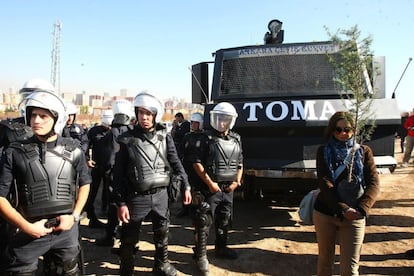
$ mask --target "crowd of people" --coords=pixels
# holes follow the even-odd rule
[[[210,228],[214,225],[214,257],[234,260],[238,258],[237,252],[227,246],[232,219],[234,191],[242,186],[243,166],[242,137],[233,130],[238,114],[234,106],[227,102],[218,103],[209,113],[209,124],[205,125],[203,113],[192,113],[188,122],[180,111],[176,114],[171,133],[161,122],[164,112],[163,104],[156,96],[146,92],[138,93],[132,103],[125,100],[114,101],[111,110],[103,111],[100,124],[87,129],[76,122],[77,108],[71,103],[66,103],[58,96],[50,83],[39,79],[28,81],[20,91],[23,100],[19,106],[21,117],[0,122],[0,137],[2,156],[0,167],[0,231],[4,239],[0,239],[0,275],[36,275],[39,257],[43,257],[44,275],[82,275],[83,265],[79,226],[83,213],[89,218],[88,227],[105,229],[104,237],[96,237],[96,246],[113,246],[117,231],[120,235],[120,275],[134,275],[136,246],[139,241],[142,223],[146,219],[151,221],[155,251],[153,269],[154,275],[177,275],[177,271],[168,258],[168,243],[170,216],[168,188],[172,174],[179,175],[181,179],[182,216],[187,215],[191,218],[194,228],[193,258],[198,269],[206,276],[209,272],[209,261],[207,257],[207,247]],[[349,112],[336,112],[330,119],[325,133],[326,143],[317,150],[317,173],[320,192],[316,200],[313,216],[319,251],[317,269],[319,275],[332,275],[336,237],[339,235],[341,275],[358,275],[359,256],[363,242],[366,220],[379,192],[379,182],[371,148],[356,144],[354,120]],[[414,143],[414,114],[405,119],[404,124],[407,134],[401,149],[404,153],[403,166],[408,165]],[[96,197],[102,188],[101,210],[97,210]],[[98,212],[106,214],[107,224],[99,220]]]

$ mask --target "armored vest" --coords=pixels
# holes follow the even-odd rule
[[[25,124],[23,117],[19,117],[19,118],[3,120],[0,121],[0,129],[4,129],[7,139],[7,143],[9,144],[0,145],[0,146],[4,146],[6,147],[11,143],[17,141],[22,141],[26,140],[33,135],[31,128]]]
[[[209,135],[209,152],[206,164],[208,174],[214,181],[219,182],[231,182],[235,180],[237,175],[238,168],[239,162],[239,156],[241,152],[241,145],[239,139],[239,137],[235,135],[228,135],[227,138],[229,139],[224,139],[220,137]]]
[[[137,192],[144,192],[156,187],[168,187],[170,180],[170,166],[164,162],[167,156],[166,131],[157,131],[157,134],[151,139],[126,135],[119,139],[119,142],[127,145],[129,158],[127,173],[127,177],[131,186],[131,189]],[[164,157],[160,157],[161,153]]]
[[[61,214],[67,214],[72,212],[76,197],[76,188],[77,173],[73,164],[74,161],[79,159],[80,155],[83,154],[79,147],[79,142],[70,138],[68,139],[62,138],[62,143],[50,150],[45,150],[45,144],[41,144],[42,149],[39,149],[39,144],[35,143],[13,143],[9,146],[15,149],[14,157],[17,170],[16,181],[19,200],[17,208],[23,215],[26,219],[31,220],[41,218],[45,218]]]

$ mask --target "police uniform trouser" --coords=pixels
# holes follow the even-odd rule
[[[153,194],[143,195],[137,195],[131,198],[128,202],[128,206],[130,215],[130,219],[129,223],[123,223],[121,230],[121,236],[120,257],[121,261],[120,270],[120,275],[132,275],[134,270],[135,250],[135,246],[138,241],[142,222],[149,213],[152,222],[152,226],[154,234],[153,238],[155,247],[155,262],[154,267],[159,265],[168,261],[168,233],[169,221],[168,196],[167,191],[165,188]]]
[[[15,272],[19,272],[14,275],[20,275],[20,273],[29,273],[37,270],[38,262],[38,258],[44,255],[48,250],[52,254],[54,259],[61,263],[63,270],[63,275],[79,275],[79,270],[77,262],[77,258],[80,250],[79,243],[79,227],[76,222],[70,230],[57,233],[51,233],[36,240],[23,232],[19,232],[11,237],[9,240],[7,255],[7,260],[3,259],[2,262],[7,262],[7,271],[15,273]]]
[[[215,226],[215,235],[216,233],[215,247],[216,249],[226,247],[227,245],[227,234],[230,226],[232,210],[233,206],[233,192],[224,192],[224,186],[222,192],[218,192],[212,195],[206,199],[210,206]]]
[[[85,208],[88,218],[95,221],[97,220],[97,217],[94,204],[99,188],[101,181],[103,181],[103,188],[108,187],[109,184],[107,184],[108,178],[105,177],[107,169],[101,166],[97,165],[97,167],[93,168],[91,171],[92,181],[90,190],[87,202]],[[105,192],[104,189],[103,192]]]

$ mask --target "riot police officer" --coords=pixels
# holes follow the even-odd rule
[[[109,178],[107,177],[110,172],[112,165],[111,166],[112,144],[111,137],[108,136],[111,132],[111,125],[113,118],[113,114],[112,110],[103,110],[101,118],[101,124],[93,127],[88,131],[87,135],[89,139],[89,148],[87,152],[88,158],[88,165],[91,169],[92,183],[87,203],[85,207],[89,221],[88,226],[92,228],[104,228],[105,224],[99,221],[97,214],[96,215],[95,200],[101,183],[103,182],[103,187],[108,187]],[[105,188],[101,190],[105,195],[106,191]],[[103,198],[107,198],[106,194]]]
[[[176,269],[168,262],[168,254],[169,212],[167,187],[170,181],[171,170],[183,177],[185,189],[183,201],[188,205],[191,201],[191,194],[187,176],[179,158],[172,138],[163,125],[159,124],[164,112],[161,102],[151,94],[144,92],[137,94],[134,100],[135,113],[138,122],[134,129],[126,132],[118,137],[120,148],[116,155],[114,170],[114,183],[116,194],[116,201],[118,208],[118,217],[122,223],[120,253],[120,275],[133,275],[135,254],[135,245],[139,240],[139,235],[142,222],[148,216],[152,222],[155,251],[153,271],[154,275],[177,275]]]
[[[34,91],[25,101],[25,123],[31,127],[33,135],[26,140],[22,141],[12,142],[6,150],[2,157],[0,173],[0,213],[8,222],[11,228],[7,238],[9,242],[7,246],[6,255],[2,259],[2,264],[6,265],[0,269],[13,275],[33,275],[37,269],[38,258],[49,251],[63,270],[63,275],[79,275],[79,269],[77,259],[79,251],[79,237],[78,222],[89,191],[90,176],[86,164],[85,156],[80,148],[79,143],[71,138],[62,138],[60,134],[67,118],[64,103],[58,96],[48,91]],[[15,181],[18,200],[17,207],[12,206],[7,198]]]
[[[17,141],[22,141],[26,140],[33,135],[31,128],[25,124],[24,114],[25,110],[25,99],[33,92],[37,90],[46,90],[52,92],[56,91],[52,84],[47,81],[42,79],[35,78],[29,80],[25,82],[19,92],[20,101],[19,106],[19,112],[21,116],[16,118],[8,119],[0,121],[0,153],[8,147],[10,143]],[[0,216],[0,236],[4,238],[7,234],[7,225],[5,221]],[[4,248],[7,242],[7,239],[0,239],[0,251]],[[13,201],[12,197],[9,199]]]
[[[213,220],[215,227],[215,256],[218,258],[235,259],[238,257],[236,252],[227,246],[228,231],[230,226],[233,206],[233,191],[240,186],[243,172],[243,160],[241,140],[240,136],[231,130],[238,115],[233,105],[227,102],[223,102],[216,105],[210,112],[210,124],[213,129],[205,131],[197,143],[199,146],[194,147],[192,160],[193,168],[202,181],[200,186],[193,186],[194,202],[199,206],[194,219],[195,231],[195,259],[199,269],[204,273],[208,273],[208,261],[206,253],[206,248],[208,233]]]
[[[71,137],[80,141],[82,150],[86,153],[88,149],[88,142],[89,142],[87,134],[84,130],[83,127],[79,124],[75,123],[77,113],[78,113],[77,107],[71,102],[68,102],[64,105],[66,105],[66,109],[68,117],[66,124],[63,129],[62,134],[63,137]]]
[[[200,147],[200,139],[202,139],[204,119],[202,113],[196,112],[191,114],[190,121],[190,132],[186,133],[179,147],[178,151],[183,164],[185,170],[188,176],[190,184],[192,187],[196,186],[196,190],[200,190],[199,187],[203,183],[196,173],[193,168],[192,162],[190,158],[193,151]],[[191,214],[190,210],[192,209],[190,205],[184,205],[183,203],[182,210],[178,214],[179,217]]]
[[[108,136],[108,146],[111,150],[110,163],[110,170],[106,175],[107,181],[103,181],[109,185],[103,188],[108,191],[105,193],[108,198],[102,202],[108,202],[108,210],[107,212],[108,222],[105,228],[105,233],[104,237],[97,239],[95,244],[99,246],[113,246],[117,227],[119,222],[117,214],[117,209],[115,204],[115,200],[113,196],[113,168],[115,161],[115,155],[119,148],[119,144],[116,139],[120,135],[133,127],[130,123],[131,118],[135,115],[132,114],[132,103],[127,100],[121,99],[113,102],[112,105],[112,109],[114,116]]]

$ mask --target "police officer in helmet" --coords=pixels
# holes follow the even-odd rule
[[[113,194],[113,168],[115,161],[115,155],[119,148],[119,144],[117,141],[117,137],[122,134],[133,128],[133,127],[130,123],[131,118],[136,115],[132,115],[132,104],[130,101],[123,99],[112,102],[112,109],[114,116],[110,130],[107,134],[108,138],[108,142],[107,149],[110,149],[111,153],[110,158],[110,168],[105,176],[107,180],[103,182],[108,184],[104,186],[107,196],[106,200],[108,209],[107,212],[108,222],[105,228],[105,234],[103,237],[96,240],[95,244],[99,246],[113,246],[116,233],[116,229],[119,223],[115,201]]]
[[[192,187],[192,191],[194,186],[197,188],[203,183],[196,173],[193,168],[191,157],[193,150],[197,150],[200,146],[200,139],[203,134],[203,125],[204,123],[203,114],[196,112],[191,114],[190,119],[190,132],[186,133],[183,138],[179,146],[178,151],[183,164],[185,170],[188,176],[190,184]],[[177,216],[180,217],[187,215],[190,215],[192,207],[191,205],[183,205],[181,210]]]
[[[106,177],[111,168],[111,157],[112,153],[111,142],[108,138],[111,132],[111,124],[114,117],[112,110],[103,110],[101,116],[101,124],[92,127],[87,134],[89,141],[89,147],[87,152],[88,166],[91,170],[92,181],[89,196],[85,208],[89,222],[88,226],[92,228],[104,228],[105,224],[99,221],[95,206],[96,197],[101,183],[102,183],[104,187],[109,187],[107,183],[109,179]],[[105,196],[107,189],[103,188],[103,193]],[[108,202],[103,201],[103,204]]]
[[[65,102],[68,118],[66,124],[63,129],[62,134],[63,137],[71,137],[80,141],[82,150],[86,153],[86,152],[88,148],[88,144],[89,142],[87,134],[81,125],[75,122],[78,111],[76,105],[71,102],[67,102],[66,104]]]
[[[228,233],[231,223],[233,204],[233,192],[240,186],[243,172],[243,160],[241,140],[240,136],[231,130],[238,115],[234,107],[229,103],[223,102],[216,105],[210,112],[210,124],[213,130],[206,130],[197,143],[199,146],[194,148],[192,157],[193,168],[201,180],[196,187],[193,185],[194,202],[198,208],[194,217],[195,233],[195,240],[194,257],[197,265],[201,272],[208,273],[209,269],[206,251],[207,239],[210,227],[213,222],[215,226],[215,254],[216,258],[235,259],[238,257],[236,252],[227,246]]]
[[[159,124],[164,112],[161,102],[151,94],[142,92],[135,97],[134,102],[135,112],[138,123],[130,130],[118,137],[120,148],[116,155],[114,170],[114,183],[116,195],[116,201],[118,208],[118,217],[122,223],[120,253],[120,275],[134,275],[135,245],[139,240],[140,227],[145,217],[149,217],[152,223],[155,251],[153,271],[154,275],[177,275],[177,270],[168,262],[168,244],[169,222],[170,215],[168,205],[168,197],[167,188],[170,180],[171,170],[183,177],[185,189],[183,200],[188,205],[191,201],[191,194],[187,176],[177,154],[173,139],[163,125]]]
[[[0,153],[8,147],[10,143],[17,141],[23,141],[27,139],[33,135],[31,128],[25,124],[24,116],[25,108],[25,99],[33,92],[37,90],[46,90],[52,92],[56,91],[52,84],[47,81],[42,79],[35,78],[29,80],[24,83],[22,87],[19,91],[20,102],[18,107],[21,116],[20,117],[2,120],[0,122]],[[2,237],[6,236],[7,232],[7,225],[5,221],[0,216],[0,236]],[[0,253],[6,245],[7,241],[6,239],[0,239]],[[12,201],[14,201],[14,198],[8,198]],[[13,197],[14,193],[11,193],[10,196]]]
[[[57,262],[63,269],[63,275],[79,275],[79,269],[77,259],[79,251],[79,232],[78,227],[81,211],[87,199],[91,179],[87,169],[85,157],[77,142],[71,138],[64,138],[59,136],[66,121],[66,113],[64,104],[58,96],[48,91],[35,91],[26,99],[25,110],[25,121],[32,129],[33,135],[26,140],[11,143],[2,157],[0,172],[0,213],[8,222],[12,228],[7,237],[9,241],[6,256],[1,257],[3,266],[0,271],[7,272],[12,275],[34,275],[38,264],[38,258],[49,251]],[[12,206],[7,198],[15,181],[19,201],[16,207]]]

